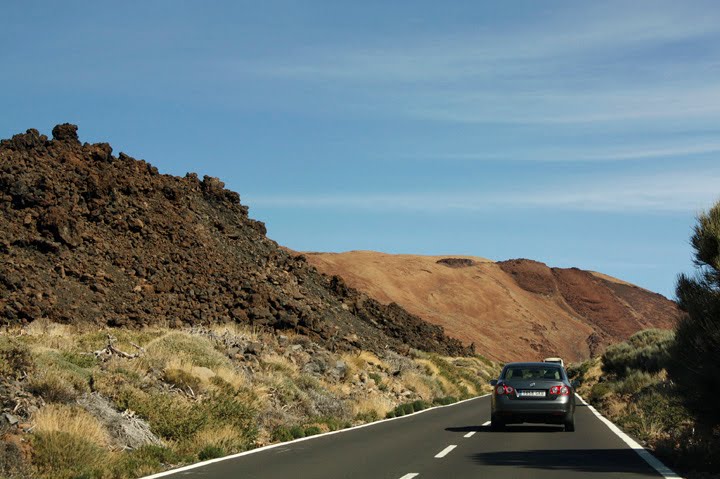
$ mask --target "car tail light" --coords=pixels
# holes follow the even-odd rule
[[[514,388],[510,386],[502,384],[501,384],[497,386],[495,390],[496,394],[500,395],[507,394],[511,394],[514,392]]]
[[[570,388],[564,385],[558,385],[556,386],[552,386],[548,392],[552,395],[566,396],[570,395]]]

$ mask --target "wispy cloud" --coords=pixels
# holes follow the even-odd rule
[[[423,159],[435,159],[455,161],[547,162],[616,162],[661,159],[662,158],[683,158],[700,155],[720,154],[720,142],[707,137],[693,137],[691,138],[672,141],[658,140],[650,144],[630,144],[619,147],[610,147],[603,145],[590,145],[558,147],[535,146],[530,150],[520,148],[511,150],[507,149],[502,154],[494,150],[486,153],[480,152],[465,153],[445,152],[440,152],[433,154],[424,153],[420,155],[404,155],[400,158],[404,160]]]
[[[720,78],[717,39],[720,35],[720,12],[709,8],[702,12],[680,7],[672,3],[656,4],[656,8],[622,2],[572,12],[568,15],[539,19],[535,24],[519,23],[507,29],[486,26],[481,30],[394,38],[368,39],[365,44],[320,45],[291,48],[287,55],[275,55],[259,60],[221,59],[215,67],[231,76],[253,75],[276,80],[322,85],[325,94],[335,96],[338,107],[379,116],[386,115],[444,122],[479,123],[566,124],[620,121],[629,122],[678,118],[715,118],[720,116],[720,88],[713,79]],[[665,46],[698,42],[705,54],[688,56],[680,63],[668,63],[661,51]],[[632,57],[641,53],[644,61],[640,64]]]
[[[587,180],[519,191],[510,188],[491,191],[433,191],[406,193],[400,192],[297,195],[246,195],[246,201],[252,206],[267,208],[367,210],[381,212],[416,211],[439,213],[451,211],[493,211],[499,208],[524,209],[547,209],[573,211],[628,213],[696,213],[708,207],[720,198],[720,170],[702,172],[672,172],[652,175],[632,176],[591,181]]]

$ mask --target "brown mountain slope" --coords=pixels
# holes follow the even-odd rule
[[[392,255],[366,251],[354,251],[345,253],[307,253],[308,261],[324,273],[342,276],[350,286],[360,289],[383,303],[396,302],[411,312],[431,322],[443,326],[448,334],[467,343],[474,343],[478,352],[503,361],[541,358],[545,356],[558,355],[573,361],[584,359],[603,350],[605,346],[628,338],[633,332],[650,327],[671,328],[678,315],[676,304],[662,296],[602,274],[574,269],[550,268],[542,263],[523,259],[498,262],[476,257],[463,257]]]
[[[124,154],[114,156],[108,143],[80,144],[75,126],[67,124],[54,127],[52,140],[32,129],[0,143],[0,325],[22,325],[44,317],[54,322],[134,327],[161,323],[174,327],[235,321],[269,329],[294,331],[308,336],[328,348],[405,349],[409,347],[459,356],[470,352],[455,339],[446,337],[439,326],[429,324],[396,305],[386,306],[345,285],[340,279],[322,276],[300,256],[292,255],[265,236],[265,225],[248,217],[248,208],[217,179],[189,173],[183,178],[160,174],[154,166]]]

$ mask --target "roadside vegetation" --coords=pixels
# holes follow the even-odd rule
[[[602,357],[569,367],[568,372],[581,383],[579,393],[613,421],[658,455],[670,466],[676,468],[687,477],[717,477],[720,473],[720,409],[717,404],[720,393],[720,371],[717,360],[720,349],[720,202],[699,217],[691,239],[697,271],[695,276],[679,275],[676,291],[679,306],[685,313],[673,331],[647,330],[635,334],[626,342],[609,347]]]
[[[497,374],[497,366],[481,357],[449,358],[412,350],[406,357],[387,350],[382,357],[368,351],[329,352],[301,335],[276,335],[234,325],[182,330],[165,329],[83,331],[73,327],[38,321],[20,331],[0,333],[0,404],[10,417],[0,421],[0,479],[49,478],[134,478],[181,465],[218,457],[277,442],[295,439],[421,410],[434,405],[447,404],[488,391],[487,380]]]

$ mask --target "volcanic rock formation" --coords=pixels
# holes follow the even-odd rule
[[[160,174],[155,166],[122,153],[115,157],[109,143],[80,144],[74,124],[56,125],[52,140],[32,129],[0,143],[0,325],[21,325],[43,317],[60,323],[85,323],[123,327],[137,327],[159,323],[176,327],[223,322],[249,323],[263,328],[290,329],[309,336],[331,348],[402,349],[410,347],[452,355],[469,354],[469,348],[444,335],[441,327],[427,323],[396,304],[385,305],[347,286],[341,278],[321,275],[300,255],[290,254],[265,236],[265,225],[250,218],[237,193],[227,190],[219,179],[190,173],[183,178]]]

